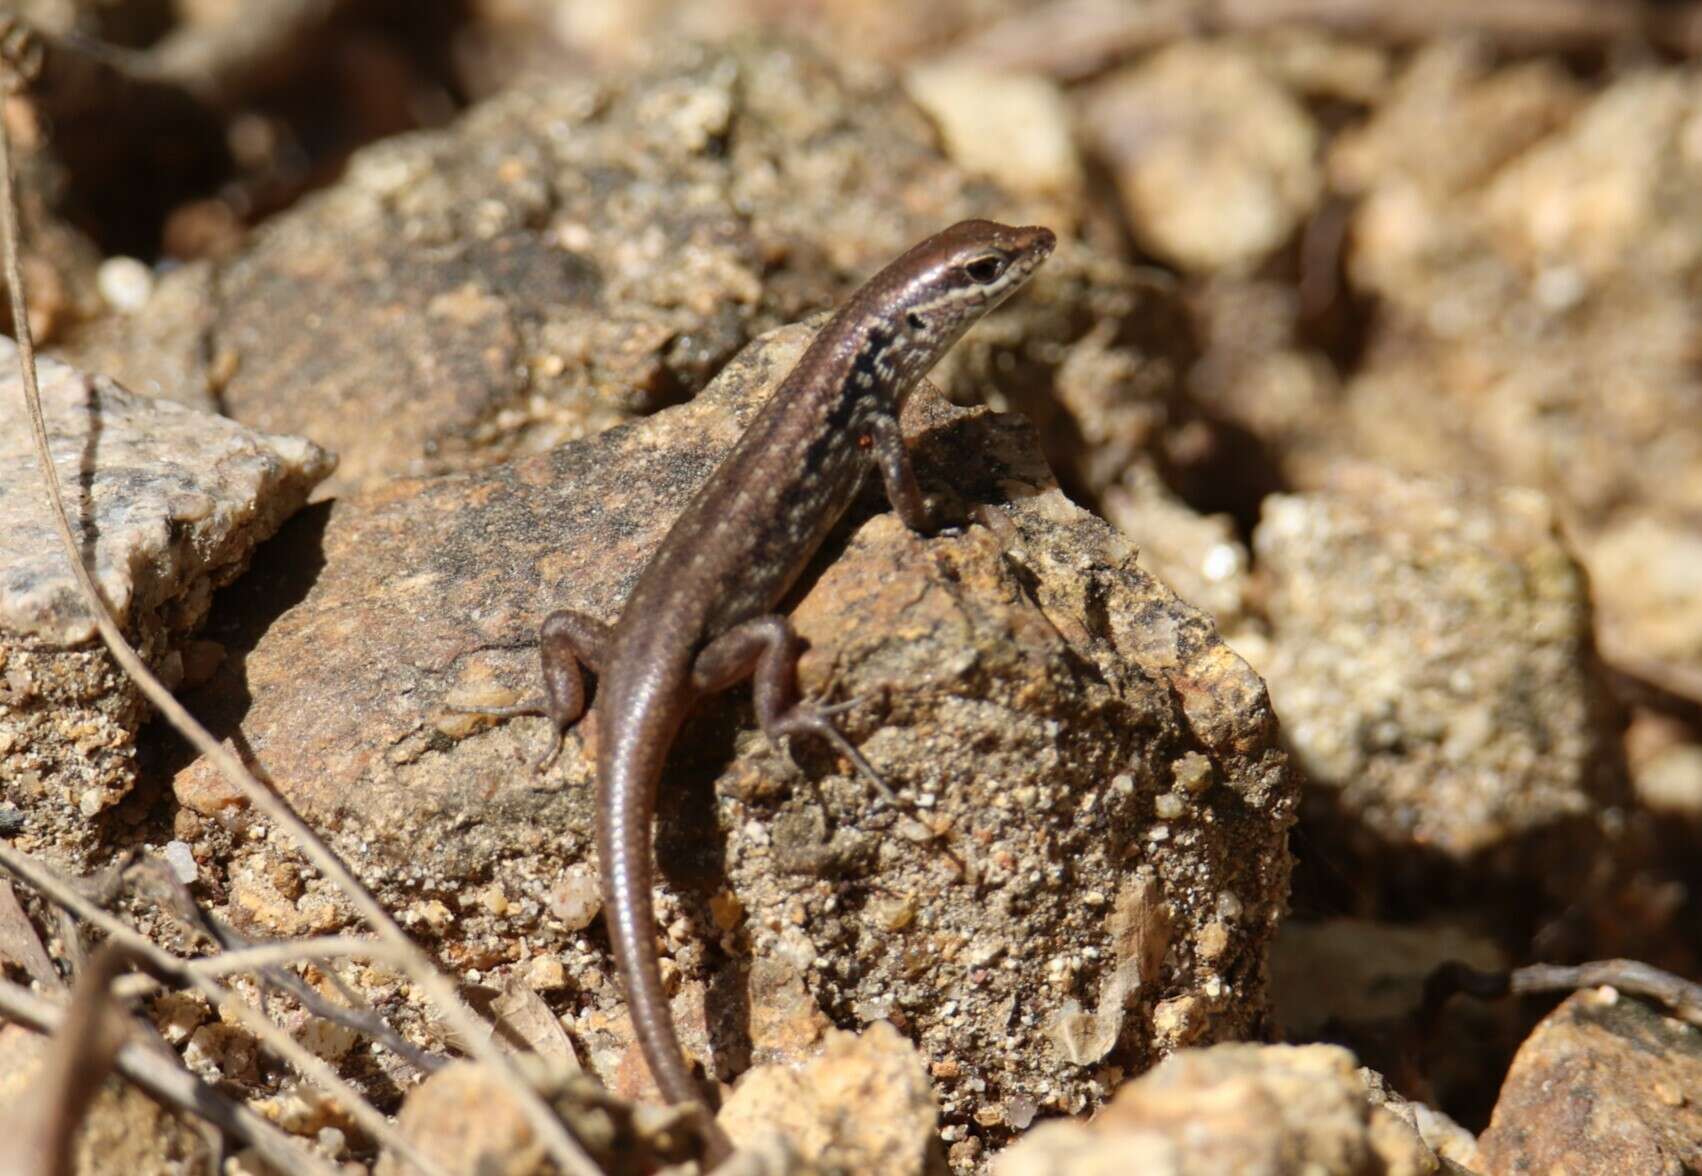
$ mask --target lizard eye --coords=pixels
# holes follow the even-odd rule
[[[998,254],[990,254],[975,259],[965,265],[964,270],[971,280],[982,285],[990,284],[997,280],[1005,271],[1008,265],[1008,259]]]

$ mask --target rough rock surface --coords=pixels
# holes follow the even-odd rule
[[[1631,71],[1588,98],[1566,71],[1549,62],[1503,71],[1467,47],[1448,44],[1417,56],[1387,107],[1332,151],[1331,172],[1363,195],[1352,229],[1351,269],[1357,284],[1380,299],[1380,327],[1363,372],[1348,388],[1342,445],[1401,469],[1471,474],[1542,488],[1556,500],[1592,573],[1607,637],[1647,656],[1693,666],[1702,655],[1702,613],[1686,586],[1702,577],[1695,521],[1702,509],[1702,381],[1695,372],[1690,294],[1702,269],[1702,243],[1690,197],[1702,172],[1697,126],[1702,113],[1702,85],[1686,72]]]
[[[255,546],[272,535],[334,465],[328,454],[302,439],[262,435],[229,421],[131,394],[112,382],[45,359],[38,370],[50,440],[69,515],[91,548],[95,581],[134,643],[170,684],[183,679],[185,644],[205,618],[214,590],[241,574]],[[42,494],[11,343],[0,345],[0,401],[16,406],[0,423],[0,465],[14,474],[0,482],[0,795],[28,811],[28,837],[51,839],[61,851],[88,840],[94,817],[119,799],[134,782],[135,735],[144,717],[139,695],[102,648],[51,523]]]
[[[1702,1030],[1666,1016],[1640,1001],[1621,997],[1611,988],[1575,993],[1539,1025],[1521,1048],[1506,1079],[1491,1122],[1479,1140],[1486,1176],[1512,1176],[1519,1173],[1645,1173],[1677,1176],[1702,1167]]]
[[[1085,100],[1083,126],[1116,179],[1128,222],[1146,250],[1186,271],[1248,270],[1279,248],[1294,233],[1321,193],[1322,179],[1317,159],[1319,132],[1304,107],[1263,71],[1254,55],[1230,45],[1194,43],[1174,46],[1094,87]]]
[[[1065,1122],[1043,1125],[1001,1157],[993,1169],[997,1176],[1101,1176],[1138,1171],[1143,1176],[1218,1176],[1223,1173],[1276,1174],[1314,1172],[1340,1176],[1417,1176],[1444,1171],[1443,1164],[1408,1122],[1372,1098],[1350,1052],[1337,1047],[1228,1044],[1182,1051],[1123,1088],[1092,1124]]]
[[[1146,465],[1130,467],[1102,496],[1101,508],[1104,518],[1140,544],[1140,564],[1184,599],[1209,614],[1235,649],[1255,663],[1264,660],[1265,636],[1254,615],[1250,553],[1236,532],[1233,520],[1223,515],[1202,516],[1179,500]]]
[[[905,89],[938,125],[946,154],[968,171],[995,177],[1006,190],[1057,197],[1071,207],[1079,205],[1086,177],[1073,138],[1068,106],[1059,87],[1038,75],[1010,73],[947,61],[925,64],[906,71]]]
[[[875,1022],[860,1034],[829,1031],[820,1054],[801,1067],[760,1066],[743,1077],[717,1118],[741,1146],[775,1130],[783,1134],[801,1161],[825,1172],[876,1172],[893,1176],[927,1176],[945,1171],[945,1158],[937,1132],[938,1109],[923,1058],[888,1022]]]
[[[211,263],[197,262],[149,276],[143,300],[130,311],[106,315],[69,337],[55,353],[82,369],[117,376],[134,392],[212,413],[220,411],[220,390],[229,370],[231,356],[218,357],[206,349],[215,317],[216,273]]]
[[[459,1060],[442,1068],[408,1091],[395,1120],[400,1131],[419,1151],[437,1161],[451,1176],[530,1176],[557,1171],[514,1096],[513,1087],[482,1065]],[[607,1097],[607,1092],[583,1074],[554,1072],[534,1054],[522,1058],[522,1069],[551,1099],[575,1136],[607,1176],[645,1176],[695,1153],[696,1140],[687,1127],[684,1115],[669,1108],[624,1106]],[[374,1168],[374,1176],[416,1176],[418,1169],[387,1150]]]
[[[1246,432],[1260,461],[1279,475],[1238,487],[1243,513],[1272,487],[1316,488],[1343,457],[1372,461],[1406,472],[1541,489],[1550,496],[1593,580],[1602,645],[1612,659],[1688,670],[1702,658],[1702,610],[1689,587],[1702,578],[1696,523],[1702,508],[1702,387],[1693,362],[1691,295],[1702,269],[1702,244],[1689,201],[1702,160],[1697,131],[1702,89],[1687,70],[1628,69],[1593,89],[1556,59],[1505,62],[1479,43],[1439,40],[1412,54],[1363,119],[1343,126],[1324,149],[1327,198],[1316,203],[1294,259],[1299,273],[1263,272],[1254,280],[1220,274],[1189,289],[1202,335],[1202,361],[1187,377],[1202,410]],[[1282,76],[1267,47],[1262,60],[1272,77]]]
[[[338,184],[264,225],[235,259],[167,278],[146,315],[112,316],[75,339],[66,354],[137,382],[177,388],[176,397],[216,400],[230,416],[260,428],[314,437],[343,459],[324,491],[341,494],[391,478],[468,468],[555,446],[689,397],[754,335],[832,305],[903,248],[964,216],[1046,221],[1067,237],[1075,214],[1059,200],[1016,200],[942,155],[933,126],[888,75],[844,72],[804,48],[748,41],[726,51],[679,49],[651,71],[513,90],[475,107],[449,129],[386,140],[355,155]],[[1137,368],[1140,343],[1115,328],[1146,295],[1132,289],[1128,268],[1067,245],[1024,297],[1020,332],[983,333],[940,369],[942,386],[975,399],[1002,384],[1028,387],[1043,402],[1046,384],[1032,375],[1067,361],[1071,344],[1089,335]],[[1174,393],[1174,370],[1166,380],[1106,370],[1100,399],[1141,402]]]
[[[1536,492],[1508,490],[1477,499],[1448,484],[1400,477],[1369,466],[1343,466],[1326,492],[1268,498],[1253,544],[1265,583],[1273,646],[1265,669],[1284,728],[1320,804],[1357,831],[1344,844],[1378,858],[1385,880],[1397,876],[1390,863],[1433,855],[1505,877],[1537,877],[1561,895],[1583,884],[1626,787],[1617,725],[1593,651],[1588,589],[1578,565],[1557,536],[1550,505]]]
[[[205,1171],[213,1161],[205,1136],[194,1123],[161,1108],[140,1090],[119,1078],[110,1078],[94,1099],[72,1145],[71,1170],[81,1176],[100,1176],[104,1173],[123,1172],[143,1176],[177,1176],[190,1171]],[[0,1125],[8,1124],[8,1112],[21,1104],[36,1082],[45,1055],[52,1046],[49,1039],[16,1025],[0,1025]]]
[[[788,608],[812,649],[800,668],[809,695],[863,700],[843,720],[852,739],[920,809],[922,820],[870,807],[866,787],[815,746],[795,747],[802,771],[755,731],[743,694],[706,705],[675,745],[660,812],[661,914],[687,1046],[727,1076],[757,1060],[801,1058],[827,1028],[890,1019],[929,1057],[954,1145],[973,1131],[996,1140],[1040,1110],[1081,1110],[1100,1097],[1104,1062],[1140,1070],[1173,1046],[1257,1032],[1265,1019],[1263,953],[1285,898],[1293,789],[1261,683],[1200,616],[1139,570],[1126,541],[1059,495],[1021,422],[920,397],[911,425],[925,482],[951,469],[966,500],[999,502],[1011,528],[919,539],[889,515],[858,510]],[[794,326],[752,345],[693,402],[573,446],[488,471],[392,486],[333,506],[320,533],[305,521],[284,541],[319,572],[298,604],[272,616],[298,590],[285,583],[232,605],[253,627],[226,639],[246,648],[197,697],[214,727],[232,733],[279,789],[340,845],[383,898],[463,967],[489,969],[559,952],[586,1052],[618,1089],[636,1065],[603,954],[584,934],[590,848],[590,722],[571,734],[558,768],[539,778],[529,768],[547,742],[542,720],[487,726],[445,704],[499,703],[534,692],[536,625],[557,605],[611,618],[669,521],[801,352],[810,330]],[[204,764],[177,778],[178,798],[195,812],[245,819]],[[312,884],[252,909],[285,922],[328,903]],[[268,847],[246,838],[231,869],[269,876]]]

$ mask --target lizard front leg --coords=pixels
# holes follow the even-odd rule
[[[811,735],[825,740],[850,761],[886,801],[897,806],[897,797],[877,772],[832,721],[831,716],[855,704],[856,700],[826,709],[800,699],[796,679],[796,665],[803,643],[785,616],[772,614],[749,619],[716,637],[699,652],[693,666],[692,684],[701,694],[725,689],[746,677],[752,677],[757,716],[764,733],[776,741],[791,735]]]
[[[902,521],[912,530],[924,535],[932,534],[951,524],[941,520],[937,504],[930,503],[921,492],[897,417],[893,413],[881,411],[870,418],[868,434],[875,463],[880,472],[889,502]]]

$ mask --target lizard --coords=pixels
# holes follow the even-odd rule
[[[466,708],[501,717],[542,713],[555,725],[547,765],[587,706],[582,666],[597,674],[596,834],[601,890],[609,937],[641,1050],[662,1097],[673,1103],[702,1102],[674,1027],[660,972],[653,901],[651,823],[668,750],[696,699],[752,677],[756,716],[769,739],[805,734],[826,740],[890,801],[893,794],[832,718],[859,700],[826,709],[799,698],[795,667],[802,644],[786,617],[773,611],[856,496],[871,465],[879,471],[892,509],[915,532],[935,531],[934,512],[918,487],[899,425],[900,410],[917,382],[976,321],[1026,282],[1056,246],[1052,230],[971,220],[955,224],[909,249],[861,286],[831,317],[725,458],[696,492],[644,568],[615,625],[573,610],[552,611],[539,630],[544,702],[506,708]],[[730,1140],[712,1120],[706,1126],[709,1166],[731,1154]]]

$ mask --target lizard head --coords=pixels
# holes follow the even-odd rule
[[[977,320],[1021,287],[1053,251],[1057,239],[1051,230],[1041,226],[1015,227],[984,220],[968,220],[949,227],[907,252],[870,285],[879,288],[902,325],[908,347],[923,371]]]

